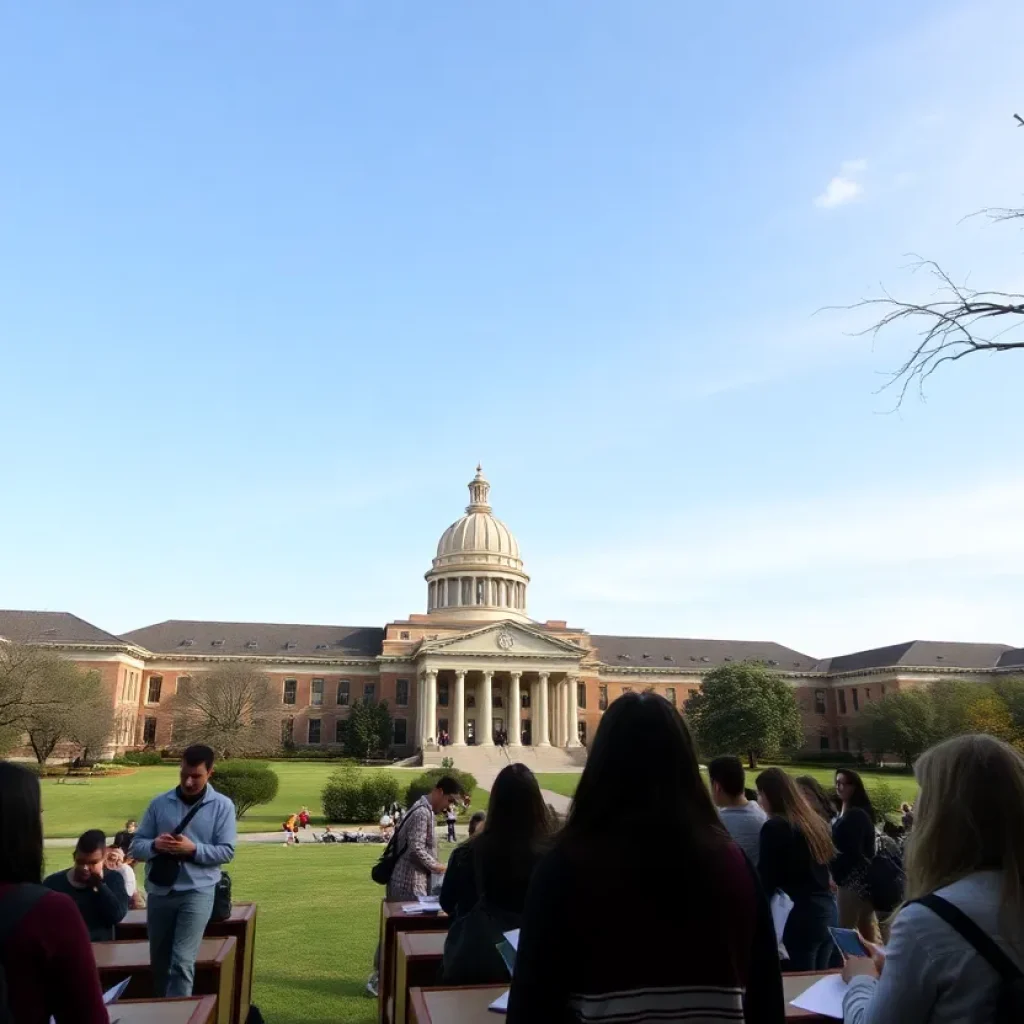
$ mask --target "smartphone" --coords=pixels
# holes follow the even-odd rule
[[[836,928],[830,928],[829,930],[834,942],[844,957],[852,956],[859,957],[870,957],[870,954],[860,939],[856,931],[852,929]]]

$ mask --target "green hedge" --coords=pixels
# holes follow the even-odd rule
[[[134,766],[158,766],[163,764],[163,759],[160,753],[156,751],[136,751],[126,753],[117,757],[113,758],[112,763],[116,764]]]
[[[887,782],[865,781],[865,788],[870,798],[875,814],[877,823],[882,823],[891,815],[895,815],[900,811],[902,802],[898,792]]]
[[[236,818],[240,819],[252,807],[272,802],[278,793],[279,779],[276,773],[265,763],[245,760],[230,760],[216,764],[213,778],[215,789],[230,798],[235,806]]]
[[[453,768],[433,768],[416,777],[408,786],[405,795],[405,806],[410,807],[420,798],[434,789],[439,779],[445,776],[451,776],[459,782],[464,792],[470,794],[477,788],[477,781],[472,774]]]
[[[325,819],[333,823],[377,823],[385,809],[398,801],[399,785],[396,777],[388,772],[363,773],[350,766],[338,770],[330,776],[322,792],[322,806]]]

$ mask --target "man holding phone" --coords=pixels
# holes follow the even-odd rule
[[[214,751],[206,745],[194,745],[183,751],[178,788],[153,798],[130,845],[133,858],[147,862],[146,887],[148,896],[147,921],[155,994],[158,998],[191,996],[196,957],[214,906],[215,887],[221,878],[221,865],[232,861],[236,836],[235,807],[229,798],[216,792],[209,781],[214,773]]]

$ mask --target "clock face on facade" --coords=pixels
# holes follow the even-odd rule
[[[507,630],[502,630],[497,637],[497,644],[499,648],[506,651],[510,649],[514,646],[514,639],[512,634]]]

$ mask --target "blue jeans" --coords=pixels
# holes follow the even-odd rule
[[[214,886],[205,889],[173,891],[165,895],[149,894],[147,909],[147,921],[154,986],[154,997],[159,998],[186,997],[192,994],[196,958],[213,909],[214,899]]]
[[[793,908],[784,931],[782,940],[790,957],[783,968],[787,971],[823,971],[828,969],[831,956],[836,947],[828,930],[835,920],[835,902],[831,895],[816,894],[802,900]]]

